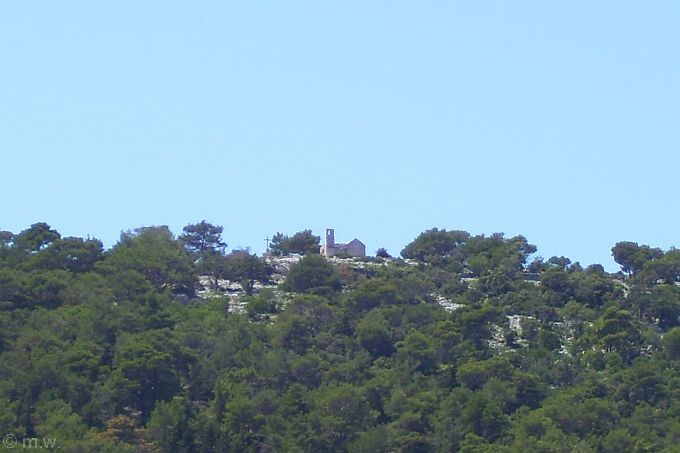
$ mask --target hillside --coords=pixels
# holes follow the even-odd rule
[[[523,236],[473,235],[463,231],[427,230],[404,247],[400,258],[327,259],[315,253],[319,241],[306,229],[303,245],[260,258],[243,249],[228,253],[219,227],[204,222],[187,226],[179,237],[165,227],[142,228],[123,234],[118,244],[106,251],[97,239],[65,237],[42,222],[18,233],[0,232],[0,398],[0,432],[22,438],[55,439],[57,448],[71,452],[279,452],[364,451],[407,452],[567,452],[676,451],[680,433],[680,252],[626,242],[613,243],[612,252],[622,271],[612,275],[596,264],[585,268],[565,257],[535,258],[536,248]]]

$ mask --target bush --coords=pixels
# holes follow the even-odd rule
[[[326,294],[337,292],[341,289],[341,282],[338,274],[333,265],[328,262],[325,258],[319,255],[308,255],[292,266],[286,279],[281,286],[283,290],[295,292],[313,294]]]

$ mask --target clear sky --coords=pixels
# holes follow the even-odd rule
[[[389,1],[197,1],[23,1],[0,3],[0,229],[17,232],[38,221],[46,221],[66,236],[95,236],[111,247],[122,230],[166,223],[178,234],[184,225],[204,219],[223,226],[229,247],[248,246],[261,253],[266,235],[310,228],[318,234],[333,226],[338,241],[360,238],[371,252],[382,246],[395,255],[420,232],[435,227],[481,233],[523,234],[538,247],[540,256],[565,255],[584,264],[598,262],[615,271],[609,248],[619,240],[631,240],[665,248],[680,244],[678,173],[680,166],[680,7],[679,1]]]

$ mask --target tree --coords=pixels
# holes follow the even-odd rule
[[[223,227],[213,225],[203,220],[196,224],[189,224],[183,228],[183,234],[178,238],[189,251],[200,256],[211,253],[218,253],[223,252],[227,245],[222,240],[221,236],[223,232]]]
[[[61,237],[59,233],[51,228],[47,223],[41,222],[30,225],[32,226],[28,229],[23,231],[14,237],[14,244],[21,250],[25,252],[36,252],[46,247]]]
[[[573,448],[570,444],[566,435],[558,428],[553,420],[547,416],[543,410],[531,411],[523,408],[515,414],[516,420],[513,425],[512,429],[513,445],[512,451],[519,451],[549,453],[549,452],[568,453],[573,453]]]
[[[261,315],[275,313],[277,312],[277,303],[274,291],[270,288],[264,288],[257,294],[258,295],[242,299],[247,303],[246,307],[246,311],[251,319],[257,319]]]
[[[210,280],[213,289],[216,290],[219,288],[219,279],[230,279],[230,273],[228,257],[221,253],[213,252],[215,253],[207,253],[200,257],[198,261],[195,264],[195,268],[199,275],[208,276]]]
[[[652,248],[647,245],[640,246],[635,242],[623,241],[615,244],[612,250],[612,254],[615,261],[620,265],[623,272],[627,272],[631,276],[636,275],[643,267],[647,262],[661,257],[664,253],[658,248]]]
[[[254,283],[257,281],[262,282],[266,282],[269,278],[272,272],[272,268],[254,254],[250,254],[247,250],[236,250],[226,257],[225,264],[225,271],[224,275],[230,280],[239,281],[247,295],[252,294]]]
[[[295,298],[290,302],[277,320],[277,324],[271,333],[274,343],[283,349],[294,351],[299,354],[303,354],[319,336],[332,330],[335,317],[325,298],[317,295],[302,295]]]
[[[637,295],[640,298],[649,298],[647,306],[647,311],[648,315],[655,319],[658,319],[658,323],[661,328],[666,329],[680,325],[680,286],[663,284],[655,286],[651,291],[646,291],[642,294]]]
[[[148,330],[142,333],[124,335],[118,340],[113,361],[114,370],[112,376],[107,380],[106,391],[111,392],[106,395],[118,414],[125,406],[139,409],[144,420],[148,419],[157,401],[168,401],[180,390],[179,372],[183,367],[183,361],[185,357],[180,350],[180,345],[169,330]]]
[[[513,369],[512,365],[507,359],[497,357],[483,361],[477,361],[471,360],[466,362],[459,367],[456,374],[458,382],[473,390],[480,389],[490,379],[495,378],[504,381],[509,381],[513,374]]]
[[[318,254],[320,249],[319,245],[321,237],[313,235],[311,230],[308,229],[295,233],[291,238],[278,232],[273,236],[270,246],[270,252],[276,256],[285,256],[291,254],[299,254],[303,255],[312,254]]]
[[[10,246],[14,239],[14,234],[11,232],[3,230],[0,230],[0,247]]]
[[[308,255],[292,266],[286,279],[282,285],[282,289],[295,292],[315,294],[327,294],[339,291],[341,288],[341,281],[334,266],[328,262],[325,258],[319,255]]]
[[[649,262],[644,265],[644,272],[651,274],[649,280],[655,281],[659,279],[663,280],[668,284],[673,284],[680,281],[680,250],[674,248],[664,253],[661,257]]]
[[[184,246],[194,257],[197,272],[201,275],[210,276],[213,289],[218,289],[219,279],[226,278],[227,268],[227,262],[224,251],[227,245],[222,239],[223,227],[214,225],[203,220],[196,224],[189,224],[183,228],[183,234],[179,237],[179,241],[184,244]]]
[[[372,414],[364,396],[354,387],[348,384],[338,384],[331,386],[324,386],[315,391],[313,397],[314,407],[310,414],[311,422],[316,428],[319,438],[314,450],[319,451],[339,451],[345,443],[354,439],[358,433],[370,426]]]
[[[170,401],[167,402],[159,401],[151,415],[147,428],[151,438],[157,442],[162,451],[166,452],[181,453],[192,451],[194,443],[193,434],[190,423],[193,416],[191,404],[182,397],[175,397]]]
[[[391,258],[391,256],[385,248],[381,247],[376,252],[376,257],[386,259]]]
[[[103,259],[103,246],[100,240],[94,239],[85,239],[74,237],[66,237],[54,241],[45,249],[29,258],[26,264],[37,268],[50,269],[61,269],[76,273],[81,273],[91,271],[96,263]]]
[[[381,306],[396,305],[404,303],[404,298],[398,289],[392,282],[379,278],[375,278],[364,281],[359,285],[346,300],[348,307],[352,313],[361,313]]]
[[[108,254],[105,260],[100,263],[97,268],[105,274],[114,277],[121,272],[132,270],[144,276],[153,286],[156,291],[161,291],[166,288],[180,292],[190,292],[194,289],[195,278],[192,267],[192,259],[180,242],[176,240],[167,226],[137,228],[132,232],[123,233],[120,240]]]
[[[664,335],[662,340],[664,348],[671,359],[676,360],[680,359],[680,328],[677,327],[672,329]]]
[[[270,243],[269,248],[270,251],[273,255],[278,256],[288,255],[290,253],[288,246],[289,237],[279,232],[274,234]]]
[[[471,237],[466,231],[447,231],[444,229],[440,230],[435,227],[422,233],[402,250],[401,254],[404,258],[422,261],[428,261],[435,257],[447,256]]]
[[[312,234],[311,230],[308,229],[295,233],[290,239],[288,246],[291,253],[296,253],[304,255],[311,254],[318,254],[320,249],[319,245],[320,243],[320,237]]]
[[[562,256],[558,257],[556,256],[552,256],[552,257],[548,259],[547,263],[562,270],[566,270],[571,263],[571,261],[569,258]]]
[[[432,339],[420,332],[414,329],[401,341],[396,344],[397,350],[397,359],[406,365],[409,369],[427,374],[434,370],[436,362],[436,351]]]
[[[362,347],[366,349],[373,357],[390,356],[395,350],[389,325],[381,312],[375,310],[370,312],[357,323],[356,331],[358,340]]]
[[[593,329],[595,336],[608,353],[612,351],[619,353],[622,357],[630,359],[637,353],[636,349],[641,341],[640,333],[632,317],[628,311],[619,309],[616,307],[610,307],[605,310],[602,316],[593,323]]]

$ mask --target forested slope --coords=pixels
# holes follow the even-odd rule
[[[297,451],[408,452],[566,452],[677,451],[680,440],[680,254],[622,241],[612,251],[623,272],[608,275],[598,264],[584,268],[564,257],[531,259],[536,249],[523,238],[432,229],[421,234],[401,251],[404,259],[380,258],[329,261],[315,253],[315,237],[307,230],[292,237],[278,236],[277,254],[307,252],[277,285],[275,257],[264,260],[242,249],[227,253],[221,228],[204,222],[187,226],[178,238],[166,227],[141,228],[124,234],[109,251],[97,239],[64,237],[42,222],[18,233],[0,232],[0,431],[21,438],[53,437],[62,451],[85,452],[240,452]],[[236,311],[223,281],[238,284],[242,313]]]

